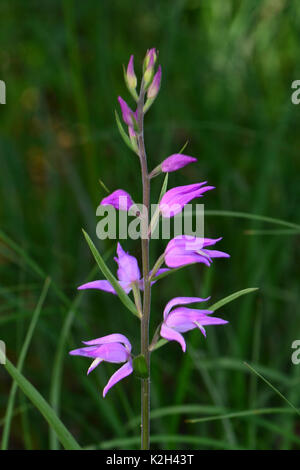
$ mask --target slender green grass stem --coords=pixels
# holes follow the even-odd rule
[[[149,340],[149,325],[150,315],[151,293],[151,283],[149,277],[149,242],[148,231],[149,219],[150,197],[150,180],[148,172],[146,152],[144,144],[143,122],[144,116],[143,112],[145,89],[142,81],[139,99],[137,105],[137,122],[139,131],[138,134],[138,148],[141,167],[143,192],[143,204],[144,210],[142,216],[142,258],[144,285],[143,310],[143,314],[141,320],[141,353],[145,358],[149,372],[149,377],[141,380],[141,450],[147,450],[150,446],[150,363]]]

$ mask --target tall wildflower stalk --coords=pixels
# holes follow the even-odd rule
[[[149,377],[141,379],[141,449],[149,449],[150,441],[150,421],[149,417],[150,413],[150,362],[149,341],[149,329],[151,298],[151,282],[149,278],[149,247],[150,241],[147,230],[146,236],[142,238],[142,260],[144,284],[143,311],[141,322],[141,354],[145,359],[148,371],[149,371]],[[150,178],[148,172],[147,158],[144,141],[144,99],[145,95],[144,80],[142,80],[141,88],[137,105],[138,143],[138,151],[141,168],[143,192],[143,201],[144,213],[142,216],[144,220],[141,226],[148,227],[149,223],[150,203]]]
[[[115,260],[118,266],[116,278],[110,271],[88,235],[85,236],[95,258],[106,279],[93,281],[79,287],[79,289],[97,289],[118,295],[124,306],[140,319],[140,354],[134,357],[129,339],[121,333],[113,333],[96,339],[82,342],[86,345],[69,353],[73,355],[79,355],[92,358],[93,361],[88,370],[88,374],[102,362],[124,363],[112,376],[103,390],[103,398],[116,383],[133,373],[141,379],[141,450],[150,449],[150,355],[168,341],[176,341],[186,352],[186,344],[182,333],[198,328],[201,333],[206,336],[205,326],[223,324],[228,321],[212,316],[213,311],[208,309],[190,308],[185,305],[208,301],[209,297],[205,299],[198,297],[175,297],[167,303],[150,345],[149,338],[149,325],[151,309],[151,287],[163,276],[168,275],[177,268],[195,263],[200,263],[210,266],[214,258],[229,257],[227,253],[213,249],[214,245],[222,239],[202,238],[186,234],[176,236],[168,242],[164,252],[158,258],[150,270],[149,249],[152,228],[158,221],[159,217],[170,218],[181,212],[187,203],[215,188],[203,182],[163,190],[158,207],[150,222],[150,191],[151,179],[165,173],[170,173],[196,161],[194,157],[180,153],[170,155],[149,173],[144,138],[144,117],[156,98],[160,89],[162,72],[160,66],[155,70],[158,52],[154,49],[149,49],[145,57],[139,92],[137,92],[137,79],[134,69],[134,59],[131,55],[127,68],[124,72],[125,82],[136,104],[136,111],[132,110],[122,98],[118,97],[123,120],[127,127],[127,132],[116,112],[117,123],[121,136],[133,152],[137,154],[140,162],[143,198],[142,210],[135,212],[141,224],[142,271],[141,275],[137,259],[125,251],[119,242]],[[118,189],[100,201],[102,207],[111,206],[116,210],[128,211],[136,206],[130,194],[122,189]],[[133,295],[133,302],[129,296],[131,291]]]

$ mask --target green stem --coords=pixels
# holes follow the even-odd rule
[[[149,239],[147,231],[149,220],[150,196],[150,180],[148,172],[146,152],[145,153],[143,124],[144,114],[143,110],[145,90],[142,82],[137,106],[138,142],[138,148],[141,167],[143,191],[143,202],[144,212],[142,215],[142,258],[144,286],[143,309],[143,314],[141,320],[141,353],[145,358],[149,372],[149,377],[141,380],[141,450],[147,450],[150,446],[150,363],[149,340],[149,326],[150,314],[151,292],[151,283],[149,279]]]

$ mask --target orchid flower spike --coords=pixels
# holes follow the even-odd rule
[[[161,168],[162,172],[166,173],[168,172],[172,172],[182,168],[191,163],[197,161],[197,159],[191,156],[180,154],[173,154],[164,160],[161,164]]]
[[[213,312],[209,310],[202,310],[183,307],[172,308],[181,305],[182,305],[205,301],[209,300],[209,297],[205,299],[196,297],[177,297],[168,302],[164,310],[164,319],[161,327],[160,334],[161,336],[169,341],[176,341],[180,344],[184,353],[186,350],[186,344],[184,338],[181,333],[183,333],[198,328],[206,338],[205,325],[227,324],[228,322],[220,318],[209,316]]]
[[[201,183],[193,184],[189,185],[181,186],[173,188],[167,191],[162,198],[159,204],[160,211],[163,217],[167,217],[168,218],[174,216],[182,211],[183,207],[192,200],[196,198],[201,197],[207,191],[215,188],[212,186],[203,186],[208,182],[203,182]]]
[[[140,290],[144,290],[144,282],[141,275],[136,257],[130,255],[124,251],[120,243],[118,243],[117,248],[117,255],[114,259],[118,265],[117,276],[118,281],[120,285],[128,295],[132,289],[133,284],[137,284],[137,285]],[[96,289],[108,292],[113,294],[117,294],[115,290],[108,280],[97,280],[90,282],[86,283],[78,287],[78,290],[92,289]],[[168,270],[167,268],[162,268],[157,271],[151,284],[155,284],[155,277],[159,275]]]
[[[70,355],[76,355],[93,358],[93,361],[87,372],[88,374],[98,366],[101,362],[118,363],[126,363],[113,374],[106,385],[103,390],[103,398],[105,397],[109,389],[115,385],[118,382],[129,375],[133,372],[131,351],[132,347],[127,337],[121,334],[112,334],[89,341],[83,342],[87,347],[76,349],[69,352]]]
[[[101,200],[100,205],[106,206],[110,205],[114,207],[115,209],[120,210],[128,211],[133,204],[134,206],[134,203],[130,195],[125,191],[121,189],[118,189],[112,193]]]
[[[216,239],[200,238],[188,235],[181,235],[172,239],[167,245],[164,256],[166,265],[171,268],[176,268],[195,263],[203,263],[209,266],[212,262],[212,258],[229,258],[230,255],[222,251],[207,249],[206,247],[213,245],[222,239],[222,237]]]

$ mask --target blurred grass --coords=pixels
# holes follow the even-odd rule
[[[164,304],[174,295],[211,295],[213,302],[243,288],[259,286],[259,294],[244,297],[221,309],[220,314],[231,322],[226,328],[209,329],[206,341],[196,331],[187,335],[189,354],[183,355],[175,343],[152,354],[152,410],[193,405],[207,407],[208,418],[213,408],[224,409],[222,420],[192,424],[184,422],[191,413],[162,413],[152,422],[154,448],[218,448],[299,449],[300,418],[294,413],[229,419],[227,414],[283,406],[282,401],[269,387],[243,367],[246,360],[299,409],[300,366],[291,365],[291,342],[300,337],[299,306],[299,256],[300,136],[298,129],[300,108],[290,103],[291,83],[300,76],[299,45],[300,4],[283,0],[217,0],[113,1],[106,0],[85,2],[46,0],[42,5],[37,1],[2,0],[0,7],[1,19],[0,78],[7,83],[7,105],[1,106],[0,165],[0,227],[0,338],[6,342],[9,359],[16,364],[46,277],[52,280],[22,371],[49,402],[81,446],[136,448],[138,429],[127,426],[139,413],[139,380],[132,377],[111,391],[105,402],[100,393],[113,368],[106,364],[87,379],[85,359],[69,359],[68,350],[86,339],[120,331],[130,337],[136,352],[139,346],[137,324],[113,295],[91,291],[77,297],[76,287],[88,277],[95,265],[80,231],[83,226],[91,235],[95,233],[97,204],[106,192],[99,184],[100,178],[110,190],[125,188],[139,201],[141,193],[138,162],[119,137],[114,116],[118,94],[128,98],[122,76],[122,66],[134,52],[137,68],[147,48],[157,46],[163,70],[163,82],[159,98],[146,118],[146,140],[151,168],[156,166],[161,159],[179,150],[188,139],[187,153],[199,157],[199,162],[169,177],[169,186],[207,180],[218,188],[205,199],[207,236],[223,236],[222,249],[231,253],[231,259],[215,262],[212,267],[194,266],[161,280],[153,289],[152,328],[159,322]],[[12,418],[9,448],[55,449],[59,444],[41,417],[21,392],[17,392]],[[2,434],[11,381],[1,366],[0,430]],[[115,249],[115,241],[98,242],[97,246],[115,273],[111,254]],[[157,177],[153,186],[153,203],[158,197],[162,182]],[[165,244],[153,241],[153,260],[160,254]],[[127,241],[124,246],[140,257],[139,244]],[[283,220],[281,226],[265,218]]]

